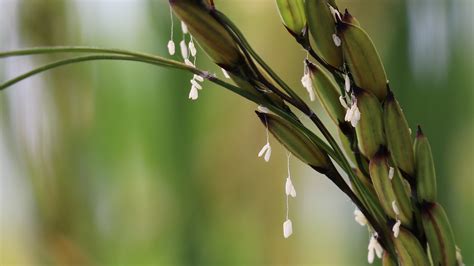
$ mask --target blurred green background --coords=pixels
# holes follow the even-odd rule
[[[368,232],[353,221],[353,204],[328,181],[295,160],[291,160],[291,170],[298,197],[290,202],[290,215],[294,228],[294,235],[285,241],[282,235],[282,226],[285,216],[284,182],[286,177],[286,152],[272,139],[274,151],[270,162],[266,163],[255,155],[265,143],[265,132],[253,112],[255,106],[207,82],[197,102],[187,100],[190,74],[128,62],[91,62],[55,70],[20,83],[0,94],[0,265],[366,265]],[[396,1],[346,0],[338,2],[340,8],[348,7],[371,35],[381,54],[391,83],[412,127],[421,124],[430,139],[437,166],[440,200],[447,210],[466,264],[474,264],[474,178],[474,59],[473,0],[412,0]],[[49,45],[88,45],[138,50],[165,55],[170,33],[169,9],[166,0],[0,0],[0,50]],[[215,0],[216,5],[239,25],[257,51],[300,93],[305,93],[299,82],[303,69],[302,63],[305,53],[297,46],[281,24],[273,0]],[[55,60],[59,56],[38,56],[0,60],[0,82],[45,62]],[[203,52],[198,50],[198,67],[220,73]],[[180,40],[179,23],[175,23],[175,42]]]

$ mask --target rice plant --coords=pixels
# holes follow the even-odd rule
[[[463,265],[460,250],[456,245],[453,233],[444,209],[437,201],[436,174],[429,141],[419,126],[414,138],[395,94],[395,89],[391,87],[374,43],[355,17],[346,10],[339,9],[334,0],[276,0],[282,22],[290,35],[307,53],[302,65],[303,73],[301,84],[307,92],[307,97],[302,97],[272,70],[270,66],[256,53],[237,26],[224,14],[217,9],[212,0],[169,0],[172,22],[176,16],[181,22],[182,40],[176,43],[172,27],[170,39],[166,46],[170,55],[174,55],[179,47],[182,62],[151,54],[125,50],[93,47],[43,47],[0,52],[0,58],[51,53],[76,53],[81,55],[56,61],[34,69],[1,84],[0,91],[41,72],[65,65],[88,61],[103,60],[135,61],[157,66],[184,70],[193,73],[188,99],[197,100],[206,80],[231,91],[257,105],[255,113],[267,133],[267,139],[258,156],[269,162],[272,150],[269,133],[288,150],[288,160],[292,155],[328,178],[355,204],[354,218],[361,226],[366,226],[370,237],[367,261],[372,264],[377,256],[386,265]],[[223,78],[195,66],[198,46],[222,69]],[[339,130],[335,137],[307,103],[318,100]],[[297,196],[289,173],[284,185],[287,198]],[[287,214],[283,227],[283,235],[286,239],[292,235],[292,223]],[[321,138],[299,119],[302,115],[307,117],[322,134]]]

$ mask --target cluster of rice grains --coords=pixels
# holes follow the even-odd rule
[[[334,0],[276,0],[283,24],[299,45],[307,51],[301,83],[309,97],[302,97],[278,76],[253,49],[235,24],[215,7],[212,0],[169,0],[171,8],[171,37],[167,47],[170,55],[174,56],[176,52],[173,30],[174,13],[181,21],[182,38],[179,43],[181,62],[145,53],[116,49],[76,46],[46,47],[0,52],[0,58],[51,53],[87,53],[88,55],[63,59],[40,67],[0,84],[2,90],[43,71],[70,64],[95,60],[112,60],[135,61],[151,65],[180,69],[193,73],[189,98],[196,101],[203,81],[208,80],[243,97],[257,105],[256,113],[266,130],[266,143],[257,155],[269,162],[271,154],[270,133],[288,152],[288,175],[283,185],[287,201],[286,219],[283,224],[283,234],[286,239],[293,233],[292,223],[289,218],[288,199],[297,195],[290,174],[290,155],[299,159],[313,169],[329,178],[356,206],[354,213],[356,222],[367,227],[369,235],[368,262],[372,263],[376,257],[381,258],[384,265],[463,265],[460,251],[456,244],[446,213],[437,200],[436,175],[430,144],[419,127],[414,140],[403,112],[391,89],[382,63],[373,43],[358,21],[346,9],[343,15]],[[198,46],[222,69],[225,78],[232,79],[234,85],[195,67]],[[337,127],[341,146],[307,103],[317,99]],[[305,115],[317,128],[323,137],[322,139],[299,119]],[[345,181],[335,164],[347,175],[349,182]]]
[[[259,154],[269,161],[271,150],[268,131],[293,155],[320,173],[324,174],[348,196],[357,207],[354,213],[356,221],[367,228],[369,233],[368,260],[371,264],[376,256],[383,259],[383,265],[463,265],[460,253],[456,246],[446,213],[436,200],[436,178],[429,142],[419,127],[414,143],[409,126],[389,84],[382,62],[369,36],[359,23],[347,10],[342,15],[334,0],[276,0],[282,21],[287,30],[308,53],[304,62],[304,73],[301,81],[309,96],[309,102],[318,99],[339,130],[339,136],[343,144],[341,148],[318,117],[300,96],[283,81],[258,55],[252,48],[237,27],[208,0],[169,0],[173,11],[188,27],[191,34],[215,63],[221,67],[240,89],[252,95],[253,101],[259,104],[256,112],[267,131],[267,141]],[[289,106],[309,117],[325,137],[325,142],[307,128]],[[289,170],[285,185],[286,196],[296,197]],[[290,236],[293,230],[287,213],[283,228],[285,238]],[[350,183],[346,182],[337,171],[330,157],[348,174]]]

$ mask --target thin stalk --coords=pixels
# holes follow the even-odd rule
[[[228,89],[258,104],[258,99],[253,95],[240,88],[227,83],[211,75],[207,72],[174,60],[168,59],[158,56],[146,53],[112,48],[104,48],[84,46],[56,46],[54,47],[42,47],[23,49],[10,51],[0,52],[0,58],[19,56],[34,55],[56,53],[94,53],[117,54],[130,56],[126,61],[139,61],[145,63],[184,70],[200,75],[215,83]],[[135,58],[137,60],[131,60],[131,58]],[[84,61],[90,61],[91,59]]]
[[[134,61],[141,62],[155,65],[168,67],[190,71],[196,74],[203,75],[207,74],[197,69],[182,63],[169,60],[148,60],[140,58],[130,56],[112,55],[104,55],[98,54],[96,55],[81,56],[67,59],[60,60],[41,66],[23,74],[12,79],[7,81],[0,85],[0,90],[3,90],[25,79],[40,73],[48,70],[66,65],[82,62],[88,61],[103,60],[111,60]]]
[[[342,183],[344,183],[340,185],[344,188],[341,188],[349,197],[364,215],[370,223],[371,224],[377,224],[377,221],[373,218],[371,214],[361,201],[357,196],[351,189],[344,180],[336,168],[332,168],[331,170],[324,174],[327,176],[334,182],[339,186],[336,182]]]
[[[300,42],[304,49],[308,51],[311,56],[316,59],[317,62],[319,63],[332,73],[334,76],[339,77],[344,73],[343,71],[329,64],[316,53],[309,43],[309,39],[308,42],[308,44],[302,43]]]
[[[156,56],[154,60],[149,60],[130,56],[112,55],[106,55],[98,54],[94,55],[82,56],[60,60],[41,66],[14,78],[0,85],[0,90],[3,90],[27,78],[48,70],[59,67],[71,64],[89,61],[106,60],[132,61],[145,63],[157,66],[168,67],[187,71],[202,76],[210,81],[227,89],[245,98],[258,104],[259,99],[252,94],[245,91],[240,88],[227,83],[211,75],[207,72],[185,64],[175,61],[161,58]]]
[[[342,76],[345,72],[333,66],[328,63],[317,54],[312,47],[310,41],[308,37],[308,33],[305,34],[307,35],[303,37],[305,38],[295,38],[298,43],[321,65],[332,74],[336,82],[340,85],[341,91],[341,95],[344,95],[344,90],[342,85],[344,84],[344,79]]]
[[[24,49],[10,51],[0,52],[0,58],[4,58],[8,57],[17,56],[34,55],[56,53],[68,53],[72,52],[77,53],[92,53],[111,54],[115,54],[126,55],[149,60],[154,60],[162,62],[167,62],[171,64],[177,63],[177,61],[168,59],[158,56],[151,54],[120,49],[110,48],[103,48],[88,46],[55,46],[51,47],[39,47]]]

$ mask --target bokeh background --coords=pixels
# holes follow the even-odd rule
[[[190,74],[129,62],[90,62],[51,71],[20,83],[0,93],[0,265],[357,265],[366,265],[368,234],[353,219],[353,205],[330,182],[295,160],[291,160],[291,169],[298,197],[290,202],[290,214],[294,227],[294,235],[286,241],[281,235],[285,214],[284,182],[286,177],[286,152],[272,139],[274,152],[268,164],[255,156],[265,142],[265,132],[253,112],[256,106],[207,82],[197,102],[187,100]],[[440,200],[450,217],[457,241],[468,265],[474,264],[474,109],[474,25],[472,0],[410,0],[398,1],[338,0],[339,8],[348,7],[371,35],[381,54],[392,86],[403,107],[412,128],[420,123],[430,139],[437,167]],[[0,0],[0,50],[49,45],[88,45],[129,49],[165,55],[170,33],[169,9],[166,0]],[[303,68],[302,61],[305,55],[281,25],[273,0],[215,0],[216,5],[239,25],[257,51],[299,92],[304,93],[299,83]],[[0,59],[0,82],[5,80],[58,57],[58,55]],[[220,74],[203,52],[199,50],[197,66]],[[179,23],[175,23],[175,42],[180,40]]]

